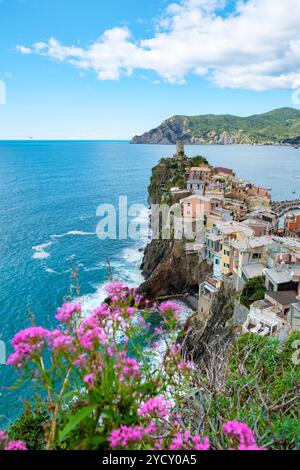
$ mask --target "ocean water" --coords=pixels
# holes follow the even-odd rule
[[[109,257],[113,276],[135,286],[142,281],[139,269],[142,256],[141,250],[147,241],[146,236],[139,240],[100,240],[96,235],[96,228],[100,219],[96,214],[97,207],[104,203],[118,205],[118,196],[127,196],[129,204],[143,204],[146,208],[135,216],[142,224],[148,219],[147,204],[147,187],[152,168],[160,158],[172,155],[176,151],[174,146],[131,145],[125,141],[79,142],[0,142],[0,340],[6,343],[8,355],[11,351],[10,342],[17,331],[31,325],[29,310],[34,313],[36,324],[52,328],[56,323],[54,317],[56,308],[69,292],[70,276],[75,265],[78,269],[79,280],[84,307],[88,310],[99,304],[104,297],[104,285],[108,278],[107,263]],[[258,184],[272,188],[273,198],[277,200],[300,197],[300,150],[283,147],[219,146],[187,146],[186,153],[191,156],[201,154],[207,157],[212,164],[234,168],[237,174]],[[5,365],[0,365],[0,428],[6,426],[22,410],[22,400],[31,395],[30,385],[20,391],[9,391],[8,387],[15,379],[13,371]]]

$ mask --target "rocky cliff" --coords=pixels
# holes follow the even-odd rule
[[[158,127],[140,136],[136,136],[130,141],[134,144],[174,144],[179,140],[183,140],[188,144],[217,144],[221,145],[232,144],[260,144],[264,145],[279,144],[288,144],[292,145],[300,143],[300,111],[292,108],[282,108],[263,114],[246,117],[242,117],[227,115],[174,116],[166,120]]]
[[[142,273],[146,279],[139,289],[149,298],[157,298],[162,296],[185,293],[187,292],[194,293],[198,292],[199,283],[203,282],[212,269],[210,264],[205,261],[199,263],[198,254],[186,254],[183,241],[152,240],[150,244],[146,247],[142,264]]]

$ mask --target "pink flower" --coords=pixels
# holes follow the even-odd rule
[[[107,305],[103,304],[92,311],[92,316],[97,318],[101,321],[107,319],[110,315],[110,311]]]
[[[239,443],[238,448],[240,450],[264,450],[256,447],[256,441],[253,434],[252,430],[244,423],[236,421],[230,421],[223,425],[223,432],[229,436],[233,439],[237,439]]]
[[[76,314],[80,314],[81,312],[81,306],[79,302],[71,302],[73,303],[68,302],[62,305],[62,307],[58,308],[55,318],[62,323],[70,323],[72,320],[74,315]]]
[[[174,302],[170,301],[166,301],[166,302],[161,303],[159,307],[159,312],[164,315],[170,315],[174,317],[178,317],[178,315],[182,312],[182,308],[177,304]]]
[[[162,396],[158,396],[158,397],[151,398],[141,405],[138,411],[138,415],[141,416],[149,415],[151,416],[164,417],[168,415],[173,406],[171,402],[167,400]]]
[[[74,350],[73,338],[69,335],[64,334],[61,330],[53,330],[50,334],[48,338],[48,341],[54,353],[57,354],[61,352],[68,352]]]
[[[96,327],[92,329],[89,329],[85,332],[80,331],[79,334],[79,339],[82,346],[90,351],[93,351],[99,344],[103,345],[107,343],[108,339],[107,335],[103,329],[99,327]]]
[[[112,431],[111,435],[108,440],[112,448],[122,447],[126,447],[130,442],[135,443],[141,441],[144,436],[145,430],[142,426],[134,426],[130,427],[123,425],[118,429]]]
[[[97,380],[96,377],[97,376],[93,373],[89,373],[91,374],[87,374],[83,379],[83,381],[87,384],[89,388],[93,388]]]
[[[135,378],[140,376],[140,369],[139,365],[135,359],[131,358],[125,358],[122,363],[121,365],[122,371],[121,370],[120,380],[123,381],[125,377],[131,378]]]
[[[190,362],[182,360],[183,361],[180,361],[178,365],[178,369],[182,372],[187,372],[192,370],[193,368],[193,364]]]
[[[184,443],[183,440],[181,433],[177,433],[173,439],[172,440],[171,444],[169,448],[171,450],[182,450],[183,448]]]
[[[114,283],[110,283],[105,286],[105,289],[107,293],[110,297],[114,296],[119,293],[125,290],[127,286],[122,282],[112,282]]]
[[[8,359],[7,363],[14,366],[19,367],[27,360],[31,359],[35,354],[40,354],[45,344],[45,339],[49,336],[50,332],[42,327],[32,327],[21,331],[17,333],[12,341],[12,345],[15,349],[15,353],[11,354]]]
[[[150,423],[146,428],[139,426],[135,426],[129,427],[122,424],[120,428],[113,431],[108,439],[109,443],[112,448],[123,447],[127,447],[131,443],[136,443],[141,441],[145,435],[149,435],[157,431],[156,427],[154,423]]]
[[[134,315],[136,311],[137,310],[133,307],[127,307],[127,309],[126,310],[129,317],[129,318],[133,318]]]
[[[87,356],[86,354],[84,354],[80,355],[74,362],[74,365],[78,366],[80,369],[86,366],[86,362]]]
[[[20,440],[16,441],[13,441],[9,442],[9,443],[5,448],[5,450],[10,451],[25,451],[27,450],[26,446],[24,442]]]
[[[210,450],[210,443],[208,438],[206,437],[202,439],[198,436],[194,436],[191,440],[193,444],[194,448],[194,450]]]

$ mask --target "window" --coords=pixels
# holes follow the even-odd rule
[[[217,258],[215,258],[215,263],[216,265],[220,265],[220,260]]]
[[[261,259],[262,258],[262,254],[260,253],[253,253],[252,258],[253,259]]]
[[[224,255],[229,256],[230,256],[230,251],[226,250],[224,250]]]
[[[230,267],[231,266],[227,263],[224,263],[224,268],[225,268],[229,269]]]

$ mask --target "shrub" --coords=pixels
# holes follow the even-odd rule
[[[42,409],[38,407],[33,409],[29,406],[18,419],[11,425],[7,431],[10,437],[14,440],[25,440],[28,450],[40,450],[44,449],[46,440],[46,428],[49,422],[49,415],[47,411]]]
[[[246,421],[259,437],[259,445],[277,450],[300,449],[300,412],[299,408],[300,376],[300,366],[292,359],[295,352],[295,341],[300,340],[300,332],[293,332],[283,347],[275,338],[266,338],[251,334],[243,335],[230,346],[215,344],[208,350],[205,360],[200,364],[201,372],[197,377],[197,381],[190,393],[190,397],[184,405],[187,410],[186,415],[186,423],[192,430],[197,429],[204,435],[209,436],[214,447],[220,448],[224,445],[217,432],[220,423],[233,420]]]
[[[266,290],[264,282],[265,278],[261,276],[253,278],[247,281],[243,289],[240,299],[241,304],[249,308],[252,303],[258,300],[264,299],[265,294]]]

